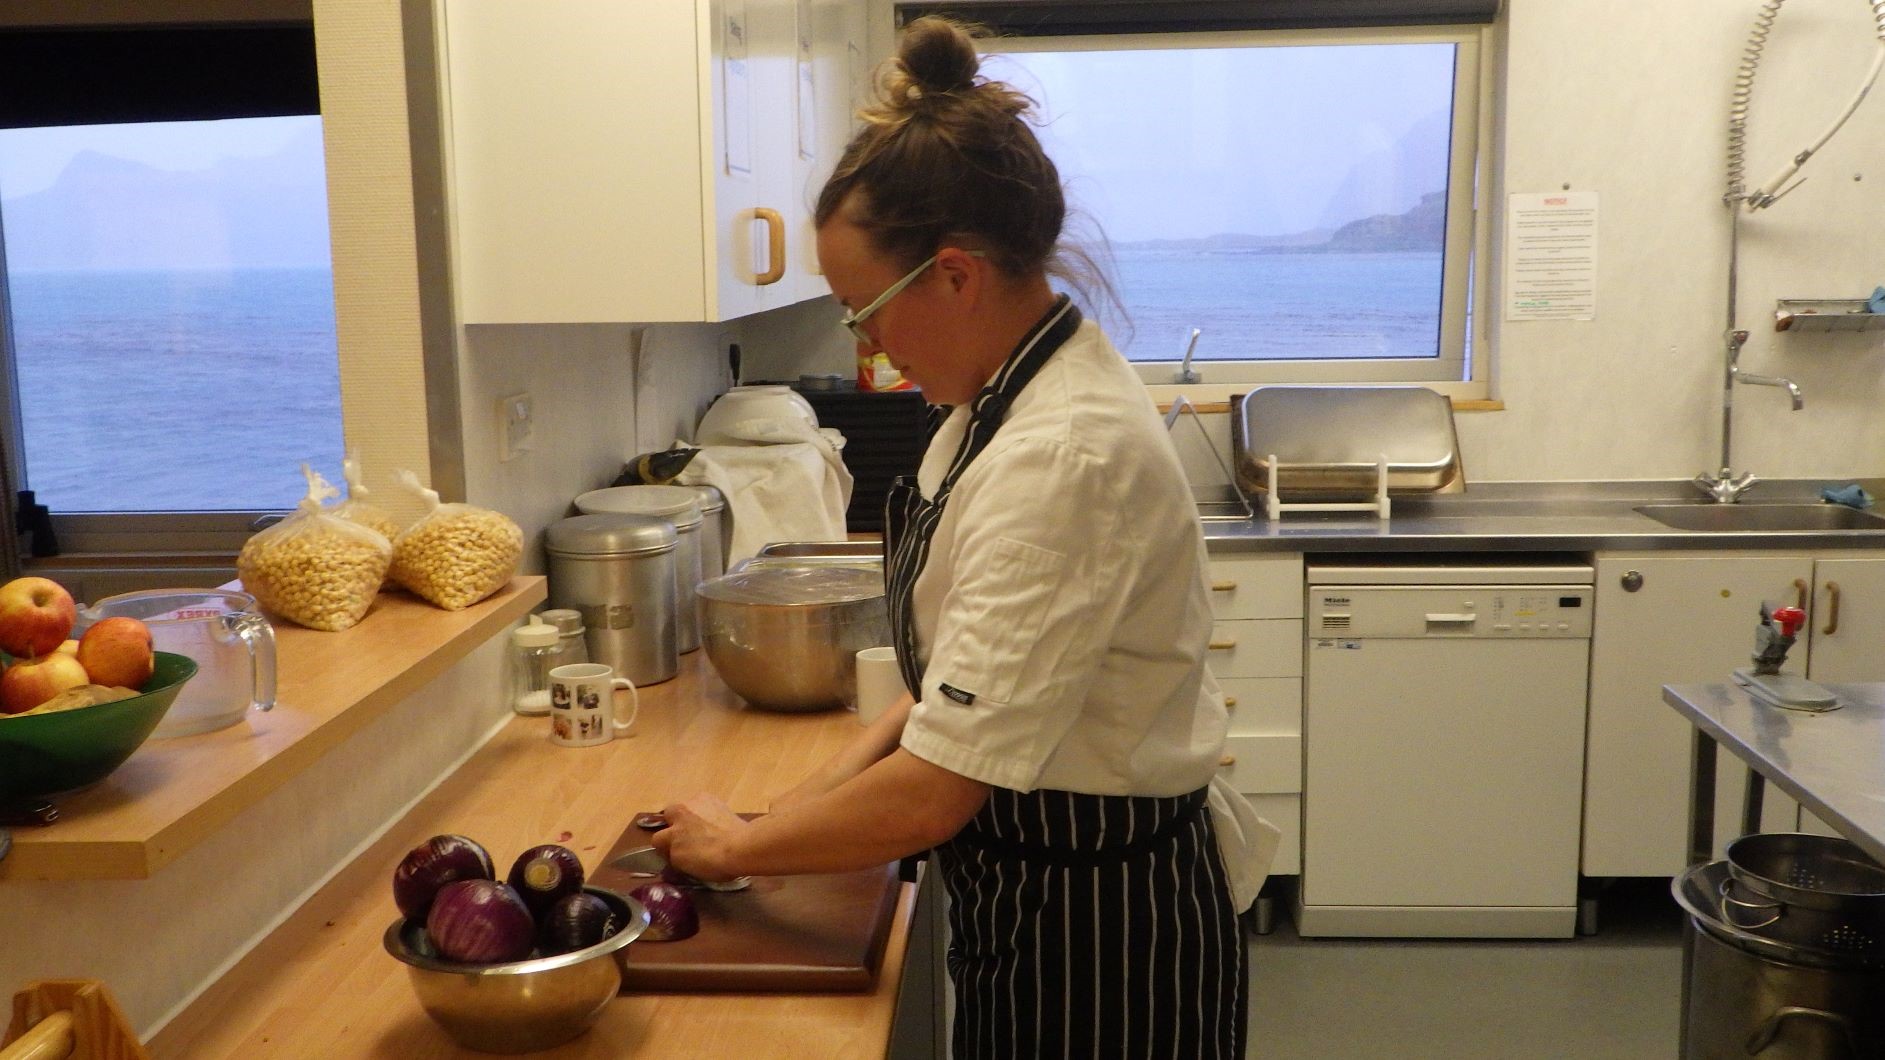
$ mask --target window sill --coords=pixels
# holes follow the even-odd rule
[[[44,829],[15,829],[13,850],[0,864],[0,879],[144,879],[207,838],[523,616],[548,595],[543,576],[519,576],[495,596],[461,612],[444,611],[402,593],[382,593],[363,622],[342,633],[317,632],[277,622],[278,704],[271,712],[252,714],[248,721],[215,732],[146,742],[121,768],[91,788],[54,799],[62,816]]]
[[[1451,398],[1451,402],[1454,412],[1489,412],[1504,411],[1505,407],[1502,400]],[[1212,413],[1229,414],[1232,410],[1232,400],[1194,403],[1192,407],[1201,414]],[[1162,402],[1157,406],[1161,413],[1170,412],[1172,402]]]

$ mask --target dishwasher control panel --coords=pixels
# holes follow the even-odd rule
[[[1527,584],[1470,586],[1415,586],[1311,585],[1308,591],[1307,635],[1312,643],[1320,639],[1351,640],[1374,638],[1492,638],[1505,639],[1588,638],[1591,634],[1594,591],[1590,585]]]

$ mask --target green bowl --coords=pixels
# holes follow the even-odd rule
[[[197,673],[197,664],[186,656],[160,651],[155,653],[153,676],[135,697],[67,711],[15,717],[0,717],[0,800],[42,796],[82,787],[104,778],[125,762],[147,739],[174,702],[185,683]]]

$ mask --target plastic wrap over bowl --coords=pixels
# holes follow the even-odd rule
[[[891,643],[882,570],[859,567],[820,566],[809,568],[754,568],[740,571],[702,583],[699,590],[703,644],[721,680],[756,708],[786,712],[808,712],[847,707],[854,694],[856,651]]]

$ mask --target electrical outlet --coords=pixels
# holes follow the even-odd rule
[[[532,448],[533,424],[532,397],[526,392],[499,398],[497,407],[499,452],[500,462],[511,461]]]

